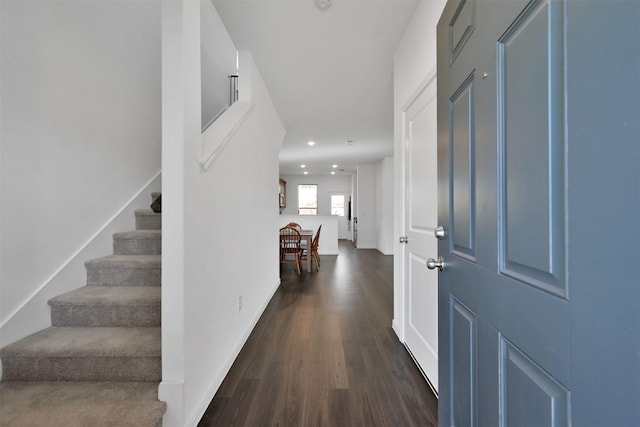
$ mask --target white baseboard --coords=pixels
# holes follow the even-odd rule
[[[248,326],[241,338],[238,342],[231,355],[222,368],[219,373],[214,379],[208,388],[203,398],[197,407],[194,413],[185,425],[188,426],[196,426],[204,414],[212,399],[225,378],[250,335],[281,283],[279,278],[277,282],[260,308],[254,316]]]
[[[397,322],[395,318],[392,321],[392,330],[394,331],[400,342],[404,342],[403,332],[401,328],[401,325]]]

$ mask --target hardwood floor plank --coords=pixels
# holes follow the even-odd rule
[[[333,389],[329,391],[328,410],[328,418],[332,421],[332,425],[339,426],[348,426],[352,419],[350,411],[351,405],[349,405],[349,391],[345,389]]]
[[[287,392],[284,371],[284,365],[281,361],[267,364],[260,383],[257,388],[256,394],[258,397],[254,402],[247,415],[246,422],[246,426],[271,425],[284,425],[284,407],[280,405],[274,405],[272,401],[285,401]]]
[[[393,257],[385,256],[374,250],[354,249],[350,242],[340,241],[338,256],[322,256],[322,270],[297,275],[293,266],[284,266],[281,273],[282,284],[271,300],[200,422],[201,426],[437,426],[437,400],[408,353],[390,328],[393,311]]]
[[[337,316],[334,314],[329,316],[326,329],[327,333],[327,341],[324,347],[327,354],[326,358],[329,382],[328,386],[332,389],[349,389],[349,384],[344,351],[344,345],[342,337],[340,323]]]

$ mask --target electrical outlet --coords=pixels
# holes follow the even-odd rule
[[[238,299],[238,310],[241,311],[242,309],[242,296],[239,296]]]

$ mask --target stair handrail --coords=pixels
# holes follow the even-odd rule
[[[224,150],[240,128],[248,116],[254,105],[249,102],[239,101],[230,106],[226,111],[226,117],[222,117],[216,122],[216,126],[212,126],[205,131],[202,135],[204,146],[205,139],[208,139],[208,133],[213,133],[214,128],[222,129],[221,133],[223,133],[215,149],[203,155],[200,160],[200,164],[203,171],[208,171],[216,160]],[[225,120],[227,116],[230,120]]]

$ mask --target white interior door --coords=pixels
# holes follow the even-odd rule
[[[434,232],[437,222],[437,125],[436,80],[434,75],[404,111],[404,148],[403,157],[404,179],[404,234],[406,241],[404,248],[404,310],[405,344],[411,352],[436,393],[438,389],[438,275],[426,269],[426,260],[437,255],[437,242]]]

